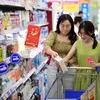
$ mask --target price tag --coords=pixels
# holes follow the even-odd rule
[[[1,62],[3,63],[0,63],[0,75],[4,74],[8,72],[8,66],[5,62]]]
[[[16,64],[20,62],[21,58],[21,56],[17,53],[15,53],[11,55],[10,60],[12,64]]]
[[[6,94],[7,99],[10,95],[10,92],[8,91]]]

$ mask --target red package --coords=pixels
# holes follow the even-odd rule
[[[86,62],[93,62],[94,61],[93,58],[89,58],[91,57],[87,58]]]
[[[32,25],[28,25],[28,31],[25,43],[26,46],[34,47],[38,47],[40,36],[41,27]]]

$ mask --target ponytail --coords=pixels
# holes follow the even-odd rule
[[[83,21],[79,26],[79,33],[81,29],[84,29],[86,34],[92,37],[94,40],[93,44],[92,49],[95,49],[98,43],[96,39],[95,34],[94,35],[95,28],[92,22],[90,21]],[[92,32],[92,36],[91,34]]]
[[[94,32],[91,36],[94,40],[92,48],[95,49],[98,43],[96,39]]]

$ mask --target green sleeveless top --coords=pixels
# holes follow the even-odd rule
[[[90,48],[92,47],[87,47],[83,44],[82,40],[77,40],[76,44],[77,48],[76,46],[77,50],[76,51],[78,63],[80,67],[90,67],[90,65],[87,61],[86,63],[87,58],[91,57],[91,59],[92,57],[97,64],[99,62],[100,54],[100,42],[98,42],[98,44],[96,48],[94,49]]]
[[[100,59],[100,43],[98,40],[98,44],[96,48],[94,49],[91,48],[93,47],[87,47],[83,44],[82,40],[77,40],[76,45],[77,50],[76,51],[78,63],[80,67],[90,67],[90,64],[86,61],[88,57],[89,59],[89,57],[93,58],[96,63],[98,63]],[[86,90],[88,87],[96,78],[97,77],[91,75],[96,75],[96,71],[94,70],[77,70],[77,73],[75,78],[74,87],[75,90]],[[99,96],[100,90],[100,84],[97,84],[97,95],[98,99],[96,100],[100,100],[100,94]],[[100,73],[99,71],[98,78],[97,82],[100,83]],[[89,75],[91,76],[86,76]],[[83,76],[82,74],[83,72]]]

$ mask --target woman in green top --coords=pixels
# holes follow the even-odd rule
[[[88,21],[84,21],[80,24],[79,29],[79,35],[81,38],[81,40],[77,40],[72,47],[70,51],[67,56],[63,58],[64,62],[66,62],[67,63],[72,56],[76,53],[77,58],[78,62],[78,65],[82,67],[91,67],[96,68],[94,67],[100,66],[100,42],[97,41],[95,37],[94,30],[95,32],[94,24],[93,26],[92,22]],[[88,85],[92,83],[93,82],[93,78],[92,80],[89,78],[84,76],[84,77],[79,76],[81,77],[79,79],[78,77],[75,81],[75,89],[78,90],[83,90],[87,89]],[[77,70],[78,73],[80,73],[80,76],[82,72],[83,73],[93,74],[97,72],[94,70]],[[99,89],[98,93],[100,93],[99,90],[100,92],[100,80],[98,77],[98,91]],[[88,57],[89,58],[91,58],[94,60],[90,62],[87,62]],[[100,100],[100,98],[98,94],[98,99],[96,100]]]
[[[72,17],[68,14],[65,14],[61,15],[58,19],[57,25],[56,27],[56,31],[51,31],[48,36],[44,44],[44,49],[46,54],[50,55],[51,57],[52,58],[48,67],[48,87],[50,88],[51,85],[55,79],[56,78],[57,70],[58,69],[55,63],[52,59],[57,56],[59,55],[59,56],[63,58],[64,57],[67,55],[75,41],[76,41],[77,37],[76,33],[74,31],[74,25]],[[56,92],[57,92],[57,88],[58,87],[54,86],[49,94],[49,97],[53,97]],[[73,58],[69,60],[70,63],[74,63],[75,59]]]

